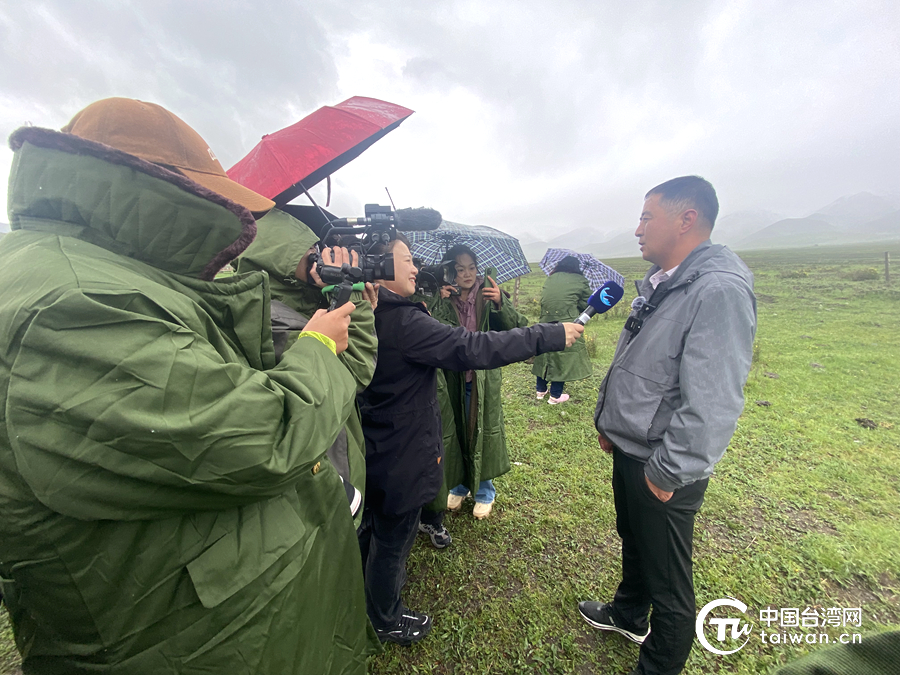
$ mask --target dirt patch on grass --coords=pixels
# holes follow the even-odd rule
[[[864,620],[873,620],[880,624],[893,624],[900,623],[900,581],[891,577],[887,574],[882,574],[879,580],[877,589],[872,589],[872,583],[864,579],[856,578],[848,585],[839,585],[832,582],[826,582],[827,595],[829,606],[835,606],[847,608],[864,608]]]
[[[811,533],[825,534],[834,536],[839,534],[838,530],[816,513],[808,510],[785,507],[784,512],[786,527],[796,532],[804,534]]]

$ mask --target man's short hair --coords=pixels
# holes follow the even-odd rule
[[[708,181],[699,176],[684,176],[669,180],[653,188],[646,194],[645,199],[649,198],[653,195],[660,195],[660,205],[670,211],[682,212],[688,209],[695,209],[703,219],[708,222],[710,229],[713,228],[718,214],[719,206],[717,196],[714,188]]]

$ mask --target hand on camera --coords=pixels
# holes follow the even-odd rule
[[[327,266],[341,267],[345,263],[350,264],[352,266],[358,266],[358,253],[355,251],[348,251],[348,249],[343,247],[335,247],[333,248],[324,248],[321,252],[322,263]],[[313,284],[319,288],[324,288],[326,284],[323,282],[318,273],[314,264],[309,271],[309,276]]]
[[[575,342],[584,332],[584,326],[573,323],[562,323],[565,329],[566,341],[566,348],[571,347]]]
[[[440,296],[442,299],[446,299],[450,298],[453,293],[455,289],[452,285],[446,285],[441,287],[440,292]]]
[[[302,332],[311,331],[319,333],[333,340],[336,347],[336,353],[339,354],[346,350],[348,345],[348,329],[350,322],[350,315],[355,308],[353,302],[348,302],[330,312],[323,309],[317,310],[314,315],[310,318]]]
[[[378,305],[378,291],[380,287],[380,284],[373,284],[369,282],[365,282],[365,289],[363,292],[363,298],[370,302],[373,312]]]
[[[492,277],[488,276],[488,280],[494,285],[490,286],[485,286],[483,290],[483,297],[493,302],[498,309],[500,309],[502,300],[501,295],[501,291],[496,282]]]

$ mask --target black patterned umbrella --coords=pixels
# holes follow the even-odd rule
[[[576,258],[580,263],[583,275],[588,279],[592,289],[597,289],[607,281],[613,281],[624,287],[624,277],[612,268],[606,265],[589,254],[576,252],[568,249],[552,248],[547,250],[540,263],[541,269],[549,276],[558,263],[564,258],[570,256]]]
[[[496,229],[484,226],[468,226],[444,220],[438,228],[428,231],[405,232],[411,243],[413,255],[423,260],[425,264],[437,264],[451,247],[458,244],[466,245],[477,255],[480,270],[493,266],[497,271],[496,282],[501,283],[532,272],[517,239]]]

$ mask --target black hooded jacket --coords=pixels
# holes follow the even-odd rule
[[[518,362],[548,351],[561,351],[565,346],[565,328],[559,324],[543,324],[500,332],[471,332],[464,328],[445,325],[432,318],[422,304],[412,302],[382,287],[374,317],[378,340],[378,359],[373,381],[358,397],[366,443],[367,479],[366,504],[389,514],[399,514],[418,508],[434,499],[443,481],[441,420],[437,394],[437,368],[461,371],[472,369],[487,370]]]

